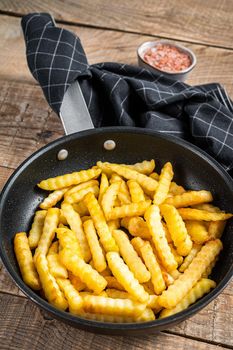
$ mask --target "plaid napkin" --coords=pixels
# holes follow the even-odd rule
[[[185,139],[203,149],[221,163],[225,169],[233,174],[233,104],[223,87],[217,83],[195,86],[190,86],[182,82],[168,79],[161,74],[153,73],[143,68],[117,63],[100,63],[89,66],[85,53],[78,37],[70,31],[56,27],[50,14],[34,13],[23,17],[22,24],[26,45],[27,60],[31,73],[39,83],[50,106],[58,115],[60,110],[64,94],[71,83],[78,79],[89,111],[95,127],[106,126],[123,126],[144,127]]]

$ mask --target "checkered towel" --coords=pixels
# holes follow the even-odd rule
[[[206,151],[221,163],[227,171],[231,171],[233,167],[233,104],[223,87],[216,83],[197,86],[190,86],[182,82],[168,79],[161,74],[153,73],[146,69],[119,63],[104,63],[89,65],[84,51],[78,37],[69,31],[56,27],[50,15],[46,14],[34,13],[23,17],[22,26],[25,38],[28,65],[33,75],[41,86],[49,104],[55,112],[59,113],[64,94],[71,83],[78,79],[89,111],[95,127],[106,126],[124,126],[143,127],[186,139]]]

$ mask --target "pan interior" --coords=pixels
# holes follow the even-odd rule
[[[0,249],[6,265],[11,266],[12,274],[20,276],[13,250],[12,240],[16,232],[29,230],[34,212],[47,193],[36,187],[37,183],[43,179],[91,167],[99,160],[120,163],[126,163],[130,164],[154,158],[156,162],[156,171],[160,171],[161,167],[165,162],[169,161],[173,164],[176,182],[188,189],[198,190],[203,189],[210,190],[214,197],[214,204],[229,212],[233,212],[232,182],[219,168],[203,155],[179,141],[175,142],[174,138],[162,137],[155,133],[137,130],[105,128],[105,129],[89,131],[71,135],[57,140],[32,156],[21,166],[11,178],[4,189],[0,205]],[[219,283],[232,268],[233,260],[233,241],[232,237],[233,225],[232,220],[227,226],[223,238],[224,250],[214,271],[212,277]],[[109,152],[103,148],[104,142],[109,139],[116,141],[116,148]],[[57,152],[65,148],[68,152],[68,159],[61,161],[57,161]]]

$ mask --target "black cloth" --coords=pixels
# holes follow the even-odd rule
[[[168,79],[162,74],[157,74],[140,67],[117,63],[108,62],[89,65],[79,38],[69,31],[56,26],[50,14],[34,13],[23,17],[22,24],[26,45],[27,62],[34,78],[38,81],[51,108],[58,114],[65,92],[72,82],[78,79],[88,108],[95,127],[106,126],[124,126],[143,127],[155,130],[161,133],[183,138],[198,146],[207,152],[222,164],[227,171],[233,170],[233,104],[223,87],[217,83],[195,86],[190,86],[182,82]]]

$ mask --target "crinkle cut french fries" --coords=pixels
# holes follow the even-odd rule
[[[110,163],[98,161],[92,168],[43,180],[37,185],[42,189],[49,191],[48,195],[40,204],[35,213],[29,233],[19,232],[14,237],[14,249],[23,281],[34,290],[39,290],[53,306],[84,318],[105,322],[125,323],[150,321],[170,316],[187,308],[217,285],[210,277],[222,247],[221,238],[227,220],[233,216],[210,204],[214,199],[211,192],[203,190],[197,191],[186,189],[172,179],[176,177],[172,164],[168,162],[164,164],[160,173],[155,168],[155,160],[145,161],[131,165]]]

